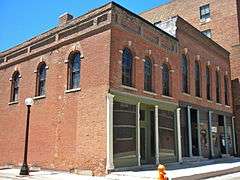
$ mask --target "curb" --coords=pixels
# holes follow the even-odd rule
[[[199,180],[209,178],[211,178],[224,175],[231,174],[235,173],[240,172],[240,166],[237,167],[224,170],[211,172],[199,174],[197,174],[189,176],[185,176],[173,178],[170,179],[172,180]]]

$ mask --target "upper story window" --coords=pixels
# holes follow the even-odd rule
[[[225,105],[229,105],[229,101],[228,88],[228,78],[226,74],[224,77],[224,93],[225,101]]]
[[[145,57],[144,66],[144,90],[148,91],[152,91],[152,64],[150,59],[146,58]]]
[[[133,60],[131,51],[127,48],[126,47],[123,51],[122,58],[122,84],[128,86],[132,86],[132,68]]]
[[[68,85],[68,89],[75,89],[80,87],[80,75],[81,61],[81,57],[80,59],[81,55],[80,52],[73,52],[75,53],[71,53],[69,57],[68,72],[68,81],[69,79]]]
[[[208,30],[202,31],[202,35],[203,34],[208,37],[211,38],[212,36],[212,34],[211,29],[206,29]]]
[[[210,68],[207,64],[206,69],[206,89],[207,99],[210,100],[211,100],[211,79]]]
[[[221,82],[220,73],[217,69],[216,74],[216,101],[217,103],[221,103],[221,97],[220,99],[221,95]]]
[[[182,92],[189,93],[188,80],[189,76],[188,78],[188,72],[189,70],[187,58],[185,55],[182,55],[181,65],[182,75]]]
[[[18,101],[19,95],[19,88],[20,74],[17,70],[13,75],[12,78],[11,90],[11,94],[10,101],[13,102]]]
[[[162,22],[163,21],[158,21],[153,24],[158,27]]]
[[[36,96],[41,96],[45,95],[45,89],[46,73],[46,65],[43,61],[43,63],[40,63],[38,67],[37,74],[37,87]]]
[[[210,6],[211,5],[207,4],[200,7],[200,18],[201,20],[205,20],[209,18],[210,18]]]
[[[200,69],[200,65],[198,61],[195,61],[195,96],[200,97],[201,97],[201,82],[200,78],[201,76]]]
[[[170,96],[170,83],[169,68],[167,64],[163,64],[162,67],[162,94],[166,96]]]

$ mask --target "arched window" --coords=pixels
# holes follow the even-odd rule
[[[182,92],[189,93],[188,82],[188,68],[189,70],[188,66],[188,62],[187,59],[185,55],[182,55],[182,59],[181,64],[182,68],[181,66],[182,72]]]
[[[126,47],[123,51],[122,58],[122,84],[128,86],[132,86],[132,64],[133,60],[131,51],[127,48]]]
[[[206,89],[207,99],[210,100],[211,100],[211,80],[210,69],[208,65],[206,67]]]
[[[71,53],[69,57],[68,72],[69,76],[68,74],[68,81],[69,79],[68,85],[68,89],[75,89],[80,87],[80,75],[81,61],[81,57],[80,59],[81,55],[80,52],[73,52],[75,53]]]
[[[221,103],[221,97],[220,99],[221,95],[221,82],[220,77],[220,73],[217,69],[216,74],[216,101],[217,103]]]
[[[145,57],[144,66],[144,90],[148,91],[152,91],[152,64],[150,59],[146,58]]]
[[[226,74],[224,77],[224,91],[225,101],[225,105],[229,105],[229,101],[228,90],[228,78]]]
[[[195,96],[200,97],[201,97],[201,83],[200,79],[201,75],[200,70],[200,65],[198,61],[195,61]]]
[[[46,73],[46,65],[43,61],[43,63],[40,63],[38,67],[37,74],[37,87],[36,96],[41,96],[45,95],[45,89]]]
[[[169,72],[169,68],[167,64],[163,64],[162,67],[162,94],[168,96],[170,96],[170,79]]]
[[[19,86],[20,74],[17,70],[13,75],[12,78],[11,93],[10,101],[13,102],[18,101],[19,95]]]

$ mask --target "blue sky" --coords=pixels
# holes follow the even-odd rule
[[[111,1],[107,0],[0,0],[0,21],[1,25],[0,30],[0,51],[2,51],[12,47],[34,36],[44,32],[56,26],[58,22],[58,16],[64,13],[64,12],[68,12],[76,17],[81,15],[87,12],[92,9],[103,5]],[[115,0],[115,2],[136,13],[140,13],[141,12],[157,6],[164,3],[168,2],[168,0]]]

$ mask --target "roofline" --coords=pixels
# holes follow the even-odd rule
[[[64,25],[66,26],[60,27],[57,25],[55,27],[51,28],[48,30],[39,34],[35,35],[28,39],[18,44],[6,49],[7,50],[0,51],[0,58],[2,53],[3,54],[6,53],[6,52],[18,47],[19,46],[20,46],[25,43],[32,41],[35,38],[39,37],[51,32],[52,31],[56,30],[56,32],[59,27],[59,31],[60,31],[67,27],[69,24]],[[98,10],[111,4],[113,2],[110,2],[106,4],[101,6],[88,11],[85,13],[72,19],[71,21],[76,21],[82,17],[87,15],[93,12],[94,11]],[[25,46],[21,47],[24,48],[24,47]],[[41,40],[40,38],[39,41]]]
[[[183,18],[181,16],[177,15],[172,17],[172,18],[176,17],[183,21],[187,24],[188,24],[194,29],[200,33],[202,38],[204,38],[208,41],[210,41],[210,43],[211,43],[225,51],[226,53],[230,54],[230,52],[223,47],[213,40],[214,39],[209,38],[203,34],[202,34],[200,30],[195,27]]]
[[[175,37],[164,31],[153,24],[149,21],[148,21],[139,15],[129,10],[124,7],[113,1],[111,2],[110,3],[116,6],[129,13],[135,17],[141,19],[139,20],[145,21],[143,22],[151,26],[161,32],[177,41],[179,40]]]
[[[145,23],[153,27],[159,31],[172,38],[177,41],[178,41],[178,39],[164,31],[160,29],[154,25],[153,24],[142,17],[136,14],[120,5],[113,1],[110,2],[101,6],[97,8],[95,8],[71,20],[72,21],[76,21],[80,18],[85,16],[95,11],[110,5],[115,6],[125,11],[135,17],[140,19],[141,20]],[[33,37],[22,42],[3,51],[0,51],[0,56],[15,48],[19,47],[20,48],[20,49],[25,47],[26,46],[20,47],[20,46],[24,44],[25,43],[29,42],[29,43],[36,38],[44,35],[48,33],[54,32],[55,29],[57,32],[59,27],[59,31],[63,29],[69,25],[68,23],[67,25],[63,27],[55,26],[55,27],[48,30],[44,32],[34,36]],[[40,41],[41,39],[41,38],[39,39]],[[45,37],[41,37],[43,38]]]

